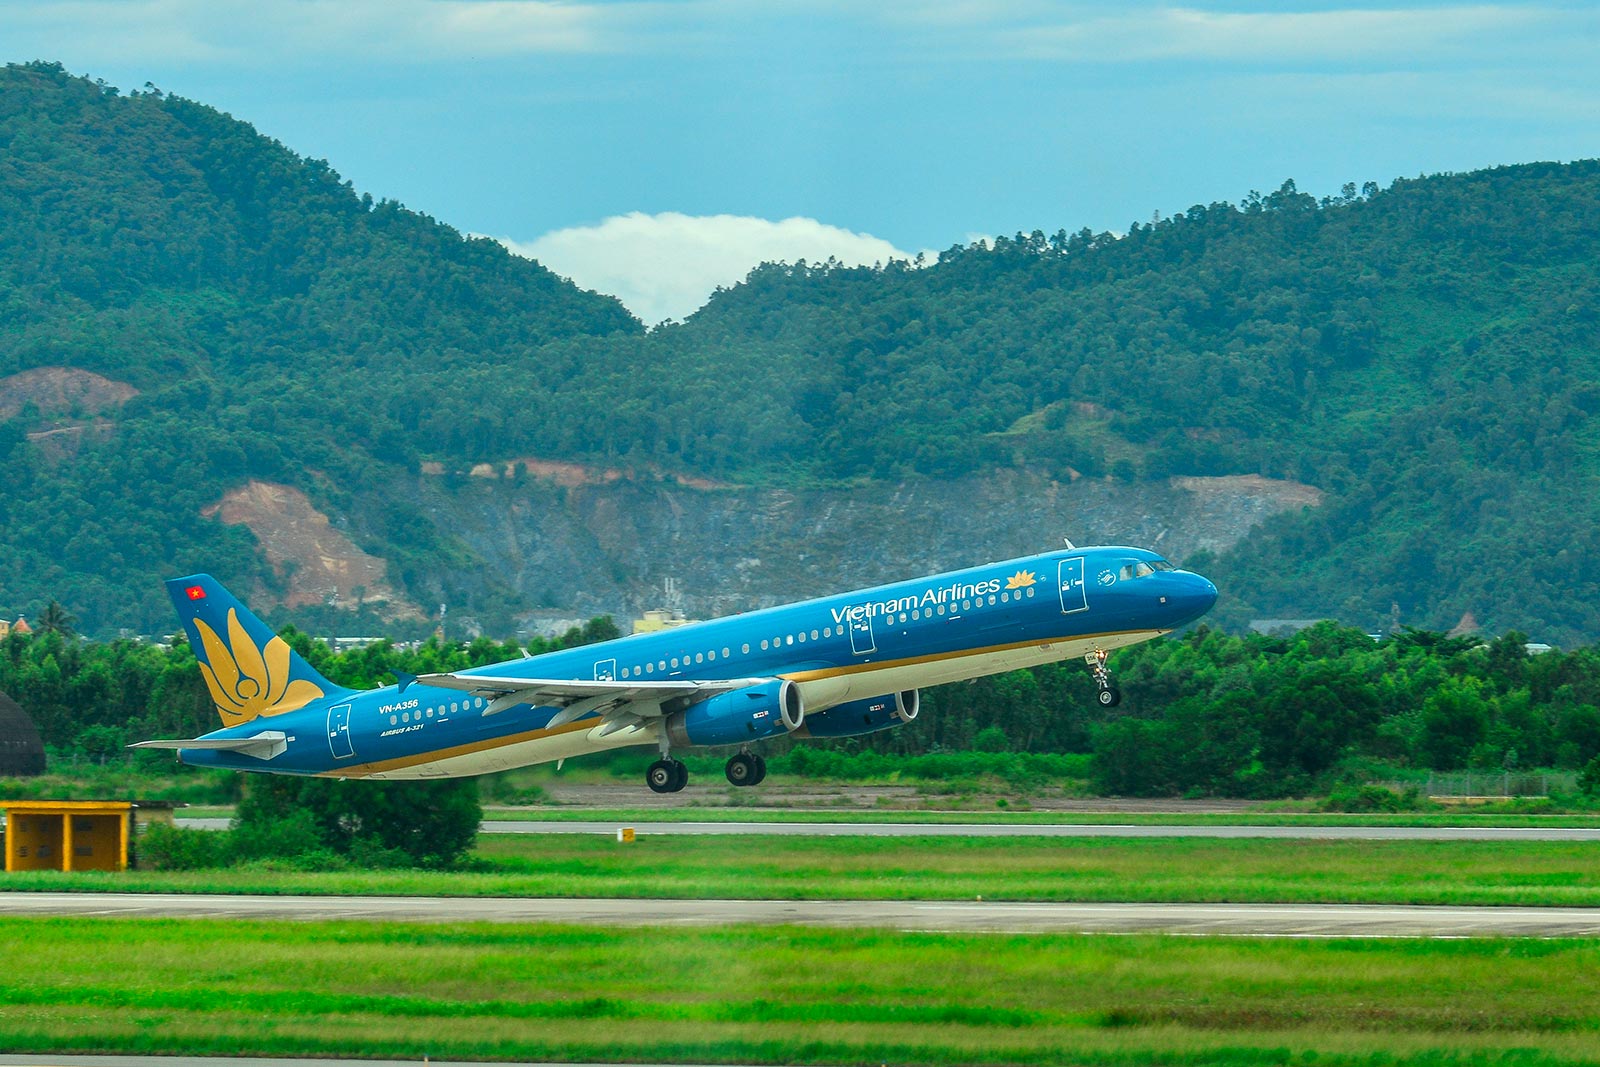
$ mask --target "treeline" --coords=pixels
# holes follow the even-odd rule
[[[1099,709],[1086,671],[1077,663],[1053,665],[926,691],[920,718],[901,729],[839,744],[844,749],[915,755],[966,750],[1089,754],[1093,788],[1106,795],[1276,797],[1327,792],[1341,784],[1415,771],[1583,769],[1600,785],[1600,648],[1529,655],[1524,634],[1512,633],[1488,643],[1410,629],[1377,643],[1365,633],[1323,622],[1288,638],[1231,635],[1203,626],[1186,635],[1123,649],[1110,662],[1125,699],[1113,713]]]
[[[1273,797],[1319,792],[1395,771],[1583,769],[1600,784],[1600,648],[1528,655],[1523,635],[1513,633],[1488,643],[1411,629],[1379,643],[1359,631],[1321,623],[1290,638],[1234,637],[1208,628],[1120,651],[1111,661],[1125,700],[1114,712],[1100,709],[1081,664],[1057,664],[928,690],[920,717],[909,725],[863,738],[795,744],[795,754],[815,745],[818,755],[793,761],[799,770],[827,773],[826,752],[922,757],[970,751],[1086,757],[1095,789],[1109,795],[1211,795]],[[170,649],[119,642],[96,644],[48,634],[0,641],[0,687],[31,712],[55,755],[106,762],[131,760],[123,745],[146,738],[195,736],[218,726],[191,652],[181,643]],[[385,642],[339,654],[291,630],[289,642],[331,680],[356,689],[388,684],[395,669],[417,674],[485,665],[521,654],[518,648],[481,638],[468,644],[431,642],[404,651]],[[609,619],[597,619],[530,653],[616,636]],[[1039,775],[1055,764],[1039,763],[1028,774]]]

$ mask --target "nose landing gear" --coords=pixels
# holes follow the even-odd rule
[[[1097,686],[1097,702],[1102,707],[1108,708],[1117,706],[1121,700],[1120,690],[1112,683],[1109,671],[1106,666],[1109,655],[1108,651],[1098,649],[1088,653],[1085,657]]]

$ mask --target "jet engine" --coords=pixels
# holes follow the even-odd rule
[[[798,687],[790,680],[776,679],[714,696],[669,716],[665,722],[671,744],[681,746],[713,746],[739,744],[799,729],[806,720],[803,697]]]
[[[879,731],[907,723],[916,718],[920,707],[919,690],[911,689],[884,696],[852,701],[807,714],[800,736],[823,737],[854,736]]]

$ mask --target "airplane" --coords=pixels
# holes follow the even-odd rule
[[[646,769],[646,785],[658,794],[683,790],[689,773],[673,752],[696,747],[734,747],[724,773],[735,786],[754,786],[766,776],[765,761],[750,745],[769,737],[820,738],[854,736],[902,726],[918,717],[921,688],[1082,656],[1092,672],[1102,707],[1121,701],[1106,665],[1110,651],[1164,635],[1205,615],[1218,597],[1213,583],[1149,551],[1124,547],[1074,548],[1068,548],[466,670],[417,676],[395,672],[397,683],[370,691],[346,690],[323,677],[211,576],[198,573],[166,582],[224,727],[195,739],[142,741],[129,747],[177,750],[181,763],[237,770],[347,778],[418,779],[470,776],[628,746],[656,746],[660,757]]]

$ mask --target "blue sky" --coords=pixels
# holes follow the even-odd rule
[[[303,155],[325,158],[361,190],[400,201],[465,231],[498,237],[586,286],[618,294],[648,322],[690,313],[715,284],[732,284],[760,259],[839,258],[866,262],[1020,230],[1123,230],[1130,222],[1276,187],[1287,177],[1319,197],[1354,182],[1600,153],[1600,7],[1591,3],[1193,4],[1181,5],[920,0],[697,0],[644,3],[439,0],[82,0],[66,3],[0,1],[0,55],[6,60],[50,59],[128,90],[149,83],[226,110]]]

